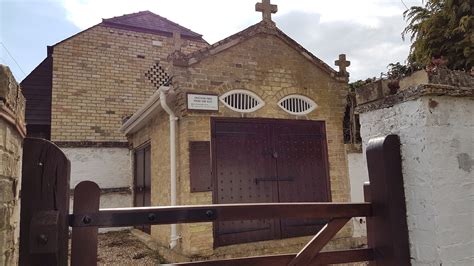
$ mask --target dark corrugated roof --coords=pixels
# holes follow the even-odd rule
[[[131,30],[134,31],[156,33],[161,34],[165,33],[165,34],[169,35],[176,31],[180,32],[181,36],[185,38],[200,39],[202,40],[202,35],[192,31],[191,30],[160,16],[149,11],[142,11],[140,12],[134,13],[112,18],[107,19],[103,19],[101,24],[107,26]]]

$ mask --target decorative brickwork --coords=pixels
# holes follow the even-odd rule
[[[20,202],[19,197],[19,191],[21,184],[21,177],[22,141],[25,135],[24,115],[25,109],[25,100],[17,83],[8,67],[0,64],[0,265],[14,265],[18,263],[18,249]]]
[[[157,90],[160,86],[167,84],[170,78],[170,77],[163,68],[160,64],[161,63],[157,62],[144,74]]]

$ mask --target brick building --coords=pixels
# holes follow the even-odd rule
[[[277,7],[264,1],[255,7],[264,14],[262,21],[211,46],[198,34],[162,17],[147,11],[104,20],[100,23],[48,48],[48,56],[22,83],[26,100],[26,118],[29,135],[51,139],[65,151],[72,163],[71,188],[83,180],[93,180],[102,188],[101,207],[252,202],[316,201],[350,201],[350,193],[343,133],[343,121],[346,104],[348,75],[346,68],[349,63],[342,54],[337,62],[339,72],[333,69],[278,29],[270,16]],[[217,223],[143,227],[163,247],[172,247],[163,254],[169,259],[178,260],[194,257],[220,257],[298,251],[321,226],[322,221],[304,220],[269,220]],[[332,246],[352,246],[351,229],[349,225],[338,234]]]
[[[276,6],[264,1],[256,6],[257,11],[262,11],[262,21],[217,43],[192,52],[175,49],[168,58],[166,73],[174,78],[170,83],[160,87],[120,128],[127,136],[134,151],[136,185],[142,188],[135,193],[136,205],[187,205],[221,203],[262,202],[329,201],[346,202],[350,200],[350,193],[343,133],[343,121],[346,104],[348,74],[345,70],[349,63],[342,54],[337,62],[340,71],[334,70],[278,29],[271,19],[271,14],[276,12]],[[162,248],[170,246],[173,251],[166,251],[164,256],[174,261],[188,258],[243,256],[298,251],[321,227],[322,221],[308,220],[276,220],[224,222],[145,227]],[[347,226],[336,237],[331,247],[347,247],[352,245],[351,226]]]
[[[52,140],[68,155],[72,163],[71,188],[83,180],[95,180],[103,191],[102,206],[132,206],[132,168],[128,143],[125,137],[119,130],[124,118],[131,115],[156,89],[167,77],[163,70],[168,68],[167,56],[179,45],[181,50],[188,53],[207,46],[201,35],[148,11],[145,11],[104,20],[100,23],[47,48],[46,58],[21,83],[27,101],[26,114],[28,136],[41,137]],[[174,40],[180,35],[180,43]]]

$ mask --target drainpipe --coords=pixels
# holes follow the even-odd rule
[[[169,86],[162,86],[159,88],[160,96],[160,103],[162,107],[166,112],[169,116],[170,126],[169,140],[170,150],[170,188],[171,206],[176,206],[176,191],[176,154],[176,123],[178,119],[174,113],[168,105],[166,101],[167,97],[167,93],[171,90]],[[178,239],[180,238],[177,233],[177,225],[172,223],[171,227],[170,242],[170,249],[174,249],[176,247]]]

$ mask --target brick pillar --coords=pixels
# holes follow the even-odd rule
[[[19,191],[21,184],[21,177],[22,142],[25,135],[25,125],[24,121],[25,99],[22,94],[19,86],[8,67],[0,64],[0,265],[18,265],[20,203],[19,196]]]

